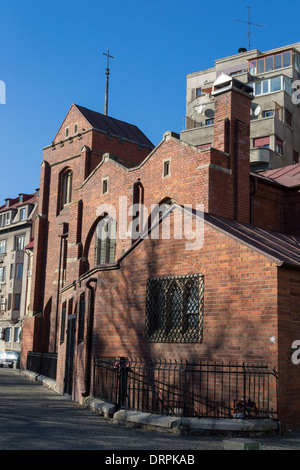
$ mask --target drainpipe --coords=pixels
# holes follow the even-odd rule
[[[67,234],[62,234],[64,235],[59,235],[60,240],[59,259],[58,277],[57,284],[56,306],[55,325],[55,329],[54,348],[54,352],[56,352],[57,340],[57,334],[58,334],[57,330],[59,313],[59,307],[60,309],[59,301],[60,297],[61,281],[61,268],[62,264],[63,246],[64,239],[67,237]]]
[[[86,347],[86,353],[85,376],[84,380],[85,384],[85,389],[81,396],[85,397],[90,396],[91,374],[91,367],[92,345],[93,326],[94,320],[94,311],[95,293],[95,289],[90,284],[93,282],[97,283],[97,278],[93,277],[87,281],[86,286],[90,291],[90,298],[88,319],[87,324]]]

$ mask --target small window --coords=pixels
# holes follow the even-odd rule
[[[70,203],[72,199],[72,184],[73,174],[71,170],[68,171],[62,175],[62,207],[65,205]]]
[[[20,221],[22,221],[26,220],[27,210],[26,208],[22,208],[21,210],[20,208]]]
[[[262,112],[262,116],[266,118],[266,117],[270,117],[274,116],[274,110],[266,110]]]
[[[11,340],[12,329],[10,328],[6,328],[5,331],[5,342],[10,342]]]
[[[17,236],[16,239],[16,249],[17,251],[21,251],[25,249],[25,236]]]
[[[20,294],[15,294],[14,299],[14,310],[20,310]]]
[[[66,127],[65,130],[65,136],[66,138],[69,137],[69,127]]]
[[[77,134],[78,132],[78,123],[75,123],[74,126],[74,134]]]
[[[291,52],[289,51],[283,53],[283,67],[287,67],[291,65]]]
[[[6,240],[1,240],[0,243],[0,254],[2,254],[6,253]]]
[[[16,279],[20,280],[22,279],[23,269],[23,264],[17,264],[17,266]]]
[[[197,88],[196,89],[196,97],[198,97],[202,95],[202,91],[201,87]]]
[[[6,267],[4,266],[5,267],[0,267],[0,283],[5,283],[6,279]]]
[[[281,155],[283,155],[283,143],[280,139],[276,137],[275,146],[275,151]]]
[[[288,126],[292,127],[292,115],[289,111],[285,109],[285,122]]]
[[[106,178],[102,180],[102,194],[104,194],[108,193],[108,178]]]
[[[258,62],[258,66],[257,69],[258,73],[263,73],[264,71],[264,58],[260,59],[258,59],[257,64]]]
[[[251,75],[255,75],[256,73],[257,64],[257,60],[251,60],[249,63],[249,72]]]
[[[21,328],[19,327],[15,327],[14,330],[14,342],[18,343],[20,342],[20,338]]]
[[[283,68],[282,67],[282,54],[276,54],[275,57],[275,69]]]
[[[205,125],[209,126],[207,125],[213,125],[214,123],[214,118],[209,118],[211,119],[206,119],[205,121]]]
[[[271,71],[274,69],[274,56],[268,56],[270,57],[266,57],[265,61],[267,62],[265,62],[266,68],[266,72]]]
[[[270,146],[270,137],[268,136],[269,137],[265,137],[257,138],[253,139],[253,147],[258,147],[269,148]]]
[[[163,177],[171,176],[170,175],[170,160],[167,160],[163,162]]]
[[[12,294],[10,294],[12,293],[8,294],[8,297],[7,310],[11,310],[12,302]]]
[[[10,269],[10,280],[13,280],[14,279],[15,265],[13,264],[11,264]]]

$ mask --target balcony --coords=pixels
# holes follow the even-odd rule
[[[282,167],[284,163],[283,158],[281,155],[268,148],[259,147],[250,149],[250,159],[251,171],[260,171],[268,169],[273,169]]]

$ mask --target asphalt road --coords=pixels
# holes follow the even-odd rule
[[[223,437],[176,436],[134,428],[125,427],[104,419],[90,410],[70,400],[19,374],[19,370],[0,368],[0,449],[9,451],[22,450],[30,451],[43,450],[102,450],[101,458],[105,459],[112,456],[123,455],[136,455],[142,451],[158,452],[163,455],[169,452],[177,454],[185,451],[197,455],[198,451],[205,450],[223,450]],[[300,434],[288,434],[290,435],[255,439],[261,442],[262,450],[300,450]],[[134,462],[129,461],[124,463],[134,466]]]

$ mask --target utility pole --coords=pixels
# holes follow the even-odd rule
[[[109,65],[109,59],[114,57],[109,54],[109,49],[107,49],[107,53],[104,53],[102,54],[107,56],[107,60],[106,77],[106,86],[105,97],[105,101],[104,114],[107,115],[108,113],[108,99],[109,81],[109,76],[110,72]]]
[[[251,49],[251,25],[259,27],[265,27],[262,25],[251,22],[250,15],[250,8],[248,5],[248,21],[244,21],[244,20],[237,19],[237,21],[243,22],[248,24],[248,28],[249,46],[249,52]]]

